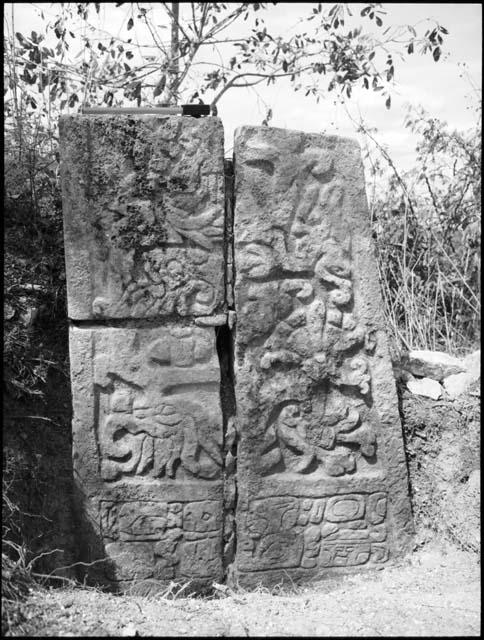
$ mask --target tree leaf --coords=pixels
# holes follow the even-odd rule
[[[131,17],[128,21],[127,25],[127,29],[128,31],[133,28],[134,24],[134,22],[132,18]]]
[[[104,102],[110,107],[112,106],[114,96],[113,92],[109,91],[107,91],[104,96],[103,101]]]
[[[385,104],[386,108],[389,109],[390,109],[391,105],[391,98],[392,97],[388,96],[386,101]]]
[[[163,91],[166,85],[166,76],[164,75],[163,74],[155,88],[153,93],[154,97],[156,97],[160,95]]]

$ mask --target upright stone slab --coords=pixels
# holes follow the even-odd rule
[[[222,469],[222,414],[220,402],[220,369],[216,349],[216,336],[209,315],[224,311],[224,212],[223,131],[220,121],[214,118],[134,116],[68,116],[61,119],[62,178],[70,329],[70,349],[73,404],[73,453],[82,559],[91,564],[90,575],[121,589],[173,580],[205,583],[222,579],[223,492]]]
[[[263,127],[243,127],[235,133],[235,301],[237,313],[235,348],[235,385],[238,435],[237,468],[238,495],[235,576],[244,585],[337,573],[381,565],[408,549],[412,532],[406,468],[394,381],[385,336],[378,276],[371,239],[360,151],[356,143],[348,139]]]
[[[98,318],[136,318],[207,315],[222,311],[224,300],[224,268],[222,247],[224,232],[223,129],[219,118],[209,118],[137,116],[86,115],[82,116],[65,116],[60,119],[60,128],[69,318],[76,320]]]

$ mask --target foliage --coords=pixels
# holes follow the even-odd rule
[[[400,175],[387,153],[377,142],[373,132],[362,125],[360,129],[377,148],[392,170],[389,180],[374,196],[370,205],[387,318],[399,345],[408,348],[424,348],[458,353],[470,351],[480,339],[480,264],[481,242],[480,230],[481,208],[481,138],[480,119],[473,130],[462,132],[450,130],[446,123],[431,117],[421,109],[410,109],[405,124],[421,136],[416,151],[416,162],[412,170]],[[373,174],[382,174],[382,164],[373,163]]]
[[[390,107],[390,88],[395,72],[394,57],[412,54],[417,47],[422,54],[430,52],[436,62],[440,57],[446,28],[436,24],[420,37],[413,26],[387,29],[377,38],[361,26],[347,29],[345,25],[353,16],[348,4],[314,5],[310,14],[300,20],[301,29],[289,36],[269,32],[263,17],[268,8],[267,3],[170,3],[118,3],[108,10],[118,12],[122,20],[121,35],[113,36],[92,25],[94,18],[101,10],[101,3],[60,3],[58,13],[49,23],[44,19],[45,33],[23,34],[7,21],[6,62],[7,112],[18,119],[24,109],[41,111],[50,118],[57,112],[97,104],[117,106],[133,100],[139,107],[157,98],[162,103],[176,103],[181,99],[208,99],[213,107],[228,89],[274,83],[277,78],[288,77],[295,90],[302,90],[319,98],[323,93],[338,90],[349,97],[354,85],[381,92]],[[385,12],[379,3],[364,4],[359,17],[363,24],[376,24],[377,30],[382,29]],[[250,18],[251,28],[243,25],[244,35],[227,40],[227,32]],[[220,62],[203,60],[207,46],[218,51]],[[171,23],[171,42],[162,38]]]
[[[58,340],[66,335],[65,288],[65,275],[60,194],[55,182],[49,182],[48,175],[34,167],[31,182],[28,176],[30,169],[28,164],[21,165],[15,157],[6,152],[4,219],[6,228],[4,269],[5,277],[4,302],[5,337],[4,342],[4,382],[10,395],[14,397],[41,397],[47,380],[48,369],[53,368],[68,376],[67,355],[58,353]],[[56,340],[47,339],[47,333],[51,332],[55,326]]]

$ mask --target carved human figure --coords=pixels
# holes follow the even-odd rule
[[[290,466],[291,471],[300,472],[304,472],[310,465],[314,458],[314,450],[307,440],[307,427],[305,419],[301,415],[301,411],[298,403],[293,402],[283,405],[274,421],[266,431],[262,445],[264,449],[261,456],[261,464],[264,470],[269,470],[283,458],[282,447],[287,446],[301,456],[296,463],[292,462]]]
[[[356,468],[357,452],[345,450],[340,445],[357,445],[360,455],[369,458],[374,455],[376,448],[376,437],[374,429],[366,422],[361,420],[359,409],[343,404],[343,408],[320,417],[322,425],[318,428],[313,419],[304,415],[299,402],[290,402],[283,405],[275,419],[266,429],[262,443],[261,465],[263,472],[268,472],[283,459],[288,470],[299,473],[305,473],[315,459],[321,464],[325,472],[331,476],[338,476],[353,472]],[[284,455],[284,448],[287,448],[297,456]]]
[[[191,474],[205,478],[213,478],[218,474],[222,463],[220,446],[213,437],[211,420],[200,404],[182,400],[170,399],[170,403],[164,403],[156,407],[150,406],[149,400],[139,395],[127,405],[118,405],[122,410],[112,412],[107,416],[101,434],[104,454],[103,473],[105,479],[113,480],[126,473],[144,474],[151,466],[152,476],[157,477],[165,474],[169,477],[175,477],[178,462]],[[206,454],[202,460],[200,455],[202,451]]]
[[[293,403],[283,407],[276,421],[275,428],[279,441],[298,452],[301,456],[296,463],[292,465],[291,470],[297,472],[304,472],[309,466],[313,460],[315,455],[313,447],[307,441],[307,427],[305,419],[301,415],[299,404]]]
[[[311,299],[311,293],[303,302],[303,306],[298,306],[286,319],[278,323],[274,331],[264,344],[265,352],[261,359],[261,367],[266,369],[278,362],[297,364],[320,353],[322,349],[322,340],[325,315],[325,306],[322,300],[316,299],[304,304],[306,300]]]

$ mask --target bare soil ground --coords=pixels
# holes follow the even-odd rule
[[[478,555],[451,547],[432,546],[415,552],[404,563],[380,571],[324,581],[301,587],[226,593],[217,590],[211,598],[154,596],[146,597],[108,594],[89,588],[60,588],[33,591],[21,606],[23,620],[9,629],[8,635],[55,636],[185,636],[319,636],[480,636],[480,567]]]

